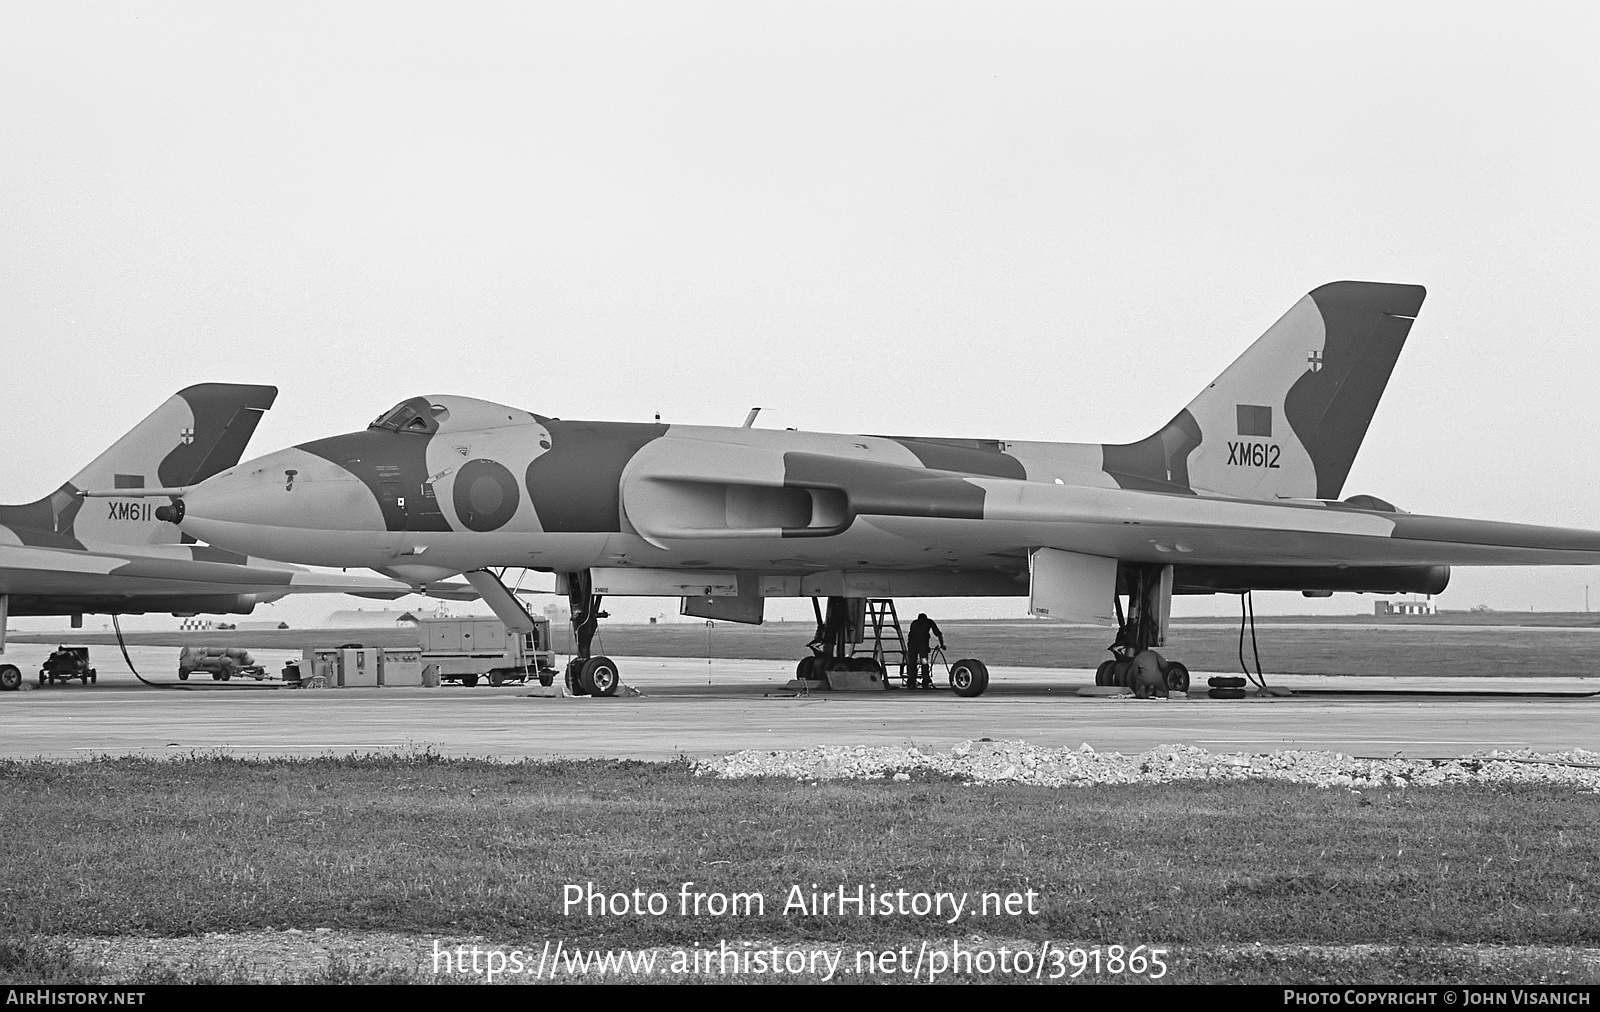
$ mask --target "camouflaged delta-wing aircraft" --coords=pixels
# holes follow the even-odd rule
[[[190,534],[232,549],[306,563],[369,568],[419,585],[465,571],[495,609],[509,615],[508,596],[485,567],[526,567],[555,573],[572,601],[578,653],[568,673],[583,691],[614,692],[617,666],[589,651],[603,595],[681,595],[686,614],[759,623],[767,596],[809,596],[818,612],[818,633],[799,674],[814,677],[875,664],[851,656],[864,624],[863,601],[901,596],[1028,595],[1034,615],[1117,624],[1117,646],[1096,680],[1186,688],[1187,670],[1146,651],[1163,644],[1172,594],[1243,593],[1254,589],[1437,593],[1454,565],[1600,564],[1600,533],[1410,514],[1372,496],[1338,497],[1425,294],[1419,286],[1337,281],[1304,297],[1173,419],[1147,439],[1123,445],[851,435],[725,427],[562,420],[462,396],[416,397],[394,406],[363,431],[309,442],[230,468],[192,488],[160,490],[175,497],[158,511]],[[988,683],[981,661],[953,664],[952,686],[974,696]]]
[[[51,495],[24,505],[0,505],[0,651],[4,648],[6,623],[11,615],[81,615],[85,613],[249,613],[255,605],[294,592],[343,592],[395,597],[412,592],[409,585],[375,577],[314,574],[294,566],[258,560],[200,543],[155,518],[151,501],[130,495],[147,486],[195,484],[238,462],[261,417],[277,397],[276,387],[212,383],[192,386],[178,392]],[[15,665],[0,662],[0,689],[18,689],[22,675]],[[82,489],[109,489],[104,499],[85,499]]]

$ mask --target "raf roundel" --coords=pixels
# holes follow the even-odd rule
[[[516,513],[520,500],[520,493],[514,477],[507,468],[495,461],[480,458],[469,461],[458,470],[452,496],[457,515],[464,526],[472,531],[483,532],[495,530],[505,525]]]

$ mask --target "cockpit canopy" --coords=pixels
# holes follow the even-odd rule
[[[448,409],[441,405],[432,403],[425,397],[414,397],[398,404],[374,420],[367,428],[427,435],[437,433],[440,420],[448,417]]]
[[[488,401],[456,395],[435,393],[415,396],[401,402],[378,417],[368,427],[368,431],[377,430],[426,436],[443,433],[488,430],[510,425],[540,425],[540,417],[524,410]]]

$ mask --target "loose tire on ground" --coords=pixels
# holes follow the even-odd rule
[[[581,679],[594,696],[614,696],[620,686],[620,674],[616,664],[609,657],[597,656],[589,659],[582,670]]]
[[[949,675],[950,686],[956,695],[969,698],[981,695],[987,688],[989,676],[986,666],[980,661],[973,659],[961,659],[951,665]]]
[[[1246,694],[1245,690],[1241,688],[1212,688],[1208,690],[1208,696],[1213,699],[1241,699],[1245,698]]]
[[[20,669],[10,664],[0,665],[0,690],[7,691],[13,691],[20,688],[22,681],[22,675]]]

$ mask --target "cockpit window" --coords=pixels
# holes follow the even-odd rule
[[[376,419],[369,425],[369,429],[382,429],[390,431],[424,434],[431,434],[437,431],[438,423],[431,405],[425,398],[417,397],[400,403]]]

